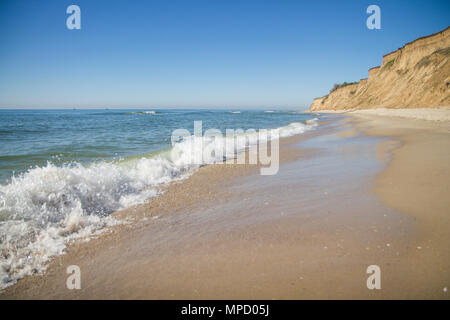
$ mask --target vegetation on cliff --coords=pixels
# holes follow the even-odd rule
[[[450,106],[450,26],[444,30],[432,35],[420,38],[407,44],[401,48],[384,56],[381,66],[369,69],[369,79],[362,79],[358,82],[345,82],[341,84],[335,84],[327,96],[316,98],[310,108],[312,110],[337,110],[383,108],[407,108],[430,107]]]
[[[339,83],[335,84],[334,85],[332,89],[331,88],[330,93],[338,89],[348,86],[349,85],[356,84],[359,82],[344,82],[340,84]]]

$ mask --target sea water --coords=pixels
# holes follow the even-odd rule
[[[277,129],[281,137],[300,134],[313,128],[317,115],[300,113],[296,111],[230,110],[129,110],[91,110],[0,110],[0,289],[14,283],[23,276],[44,271],[47,263],[51,257],[63,253],[69,242],[97,234],[118,222],[109,216],[112,212],[145,202],[158,195],[160,185],[189,176],[199,165],[184,161],[187,155],[184,140],[173,146],[170,137],[175,129],[186,129],[193,133],[194,121],[202,121],[203,131],[213,128],[225,133],[225,129]],[[246,146],[242,146],[237,152],[243,151]],[[170,153],[175,147],[177,152]]]

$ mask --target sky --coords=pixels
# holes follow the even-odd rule
[[[419,37],[440,31],[450,25],[450,1],[359,1],[302,1],[226,0],[190,1],[62,0],[46,1],[0,0],[0,108],[260,108],[307,108],[314,98],[325,95],[335,83],[354,81],[368,77],[368,69],[381,63],[382,56]],[[73,3],[81,8],[81,30],[69,30],[66,25],[66,9]],[[370,30],[366,27],[367,7],[374,4],[381,8],[381,30]]]

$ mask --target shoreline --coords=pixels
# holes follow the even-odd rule
[[[0,300],[4,298],[22,292],[26,292],[31,289],[42,286],[43,281],[48,278],[52,278],[55,273],[62,277],[66,277],[61,265],[74,257],[86,258],[97,254],[99,250],[104,250],[105,243],[117,241],[129,232],[133,232],[149,226],[159,218],[177,218],[177,214],[185,210],[194,210],[215,201],[226,198],[226,192],[225,188],[233,179],[259,173],[260,165],[254,165],[242,164],[238,165],[221,164],[201,166],[184,179],[173,181],[160,187],[161,192],[158,196],[150,198],[148,203],[136,205],[111,213],[112,217],[118,219],[121,223],[106,228],[99,234],[90,236],[87,242],[82,239],[68,245],[64,254],[53,256],[47,266],[47,270],[42,273],[34,273],[18,280],[15,284],[11,285],[0,291]],[[293,141],[300,141],[316,133],[312,131],[301,134],[280,139],[280,147],[289,145]],[[280,161],[284,161],[296,159],[301,156],[300,153],[282,152],[280,156]],[[306,155],[309,150],[303,150],[302,155]],[[248,150],[245,157],[248,158]],[[221,192],[213,192],[219,190]]]
[[[384,117],[391,117],[409,119],[421,120],[436,121],[440,121],[445,122],[450,121],[450,106],[441,106],[443,107],[425,108],[409,108],[389,109],[385,108],[365,109],[332,110],[326,110],[308,111],[311,113],[336,114],[364,115],[372,115]]]
[[[203,164],[223,158],[218,154],[214,153],[200,159],[200,163],[191,163],[190,158],[191,146],[207,148],[225,146],[227,152],[239,152],[246,148],[241,139],[233,139],[227,135],[214,138],[205,137],[202,144],[196,137],[203,124],[194,121],[194,135],[178,143],[171,143],[166,137],[171,137],[170,125],[183,123],[187,127],[185,116],[189,118],[203,117],[207,122],[217,118],[239,127],[259,124],[262,127],[272,127],[283,137],[295,135],[311,129],[316,125],[312,115],[293,115],[285,113],[275,116],[264,116],[260,110],[237,117],[221,111],[200,113],[188,111],[179,112],[175,115],[170,112],[147,116],[131,115],[123,110],[118,112],[96,115],[101,129],[111,117],[130,129],[125,129],[126,134],[119,139],[115,138],[114,129],[109,133],[114,142],[107,143],[108,138],[102,134],[97,146],[93,141],[92,146],[80,147],[78,160],[67,161],[73,154],[61,159],[57,157],[43,165],[36,164],[4,181],[0,186],[0,243],[0,289],[7,287],[24,276],[44,271],[51,257],[62,254],[70,242],[82,240],[102,232],[116,223],[110,214],[146,202],[151,198],[158,195],[172,181],[182,180],[194,172]],[[145,152],[138,156],[134,156],[127,152],[123,157],[118,156],[126,149],[141,150],[144,139],[150,148],[162,148],[160,152],[152,153]],[[14,165],[27,167],[26,162],[32,164],[34,157],[27,157],[25,151],[23,156],[6,162]],[[97,149],[103,149],[106,156],[99,159],[93,158],[88,162],[83,161],[83,155],[95,154]],[[42,139],[43,148],[53,148],[56,153],[59,147],[50,147],[60,142],[37,136],[33,139]],[[143,137],[139,137],[147,126],[159,126],[161,133],[145,133]],[[76,121],[92,116],[89,112],[85,114],[70,113],[70,118]],[[110,160],[106,154],[113,152],[118,157]],[[31,117],[39,119],[44,117],[40,111]],[[196,194],[191,192],[191,198],[185,198],[185,202],[192,201]],[[254,121],[246,118],[255,114],[259,115]],[[7,171],[3,165],[0,176],[4,176]],[[250,141],[258,137],[248,132]],[[135,131],[130,123],[140,124]],[[14,146],[5,147],[14,153]],[[58,112],[51,116],[58,120]],[[21,162],[24,157],[28,159],[25,163]],[[129,147],[124,141],[131,141]],[[174,146],[163,147],[169,143]],[[69,155],[72,147],[68,147]],[[155,136],[149,140],[149,135]],[[21,117],[20,111],[16,116]]]
[[[413,298],[449,298],[442,289],[450,285],[449,273],[450,257],[445,253],[450,243],[445,233],[450,223],[443,210],[447,205],[445,197],[437,199],[436,215],[429,217],[423,214],[426,202],[415,201],[414,209],[407,206],[412,191],[427,195],[426,190],[409,190],[400,197],[392,188],[392,179],[413,189],[416,185],[405,179],[405,173],[399,172],[405,159],[418,152],[439,134],[441,139],[432,145],[430,157],[421,157],[418,161],[430,161],[441,167],[441,178],[449,177],[448,166],[443,165],[439,155],[434,154],[437,143],[445,143],[449,133],[444,123],[378,117],[371,115],[353,115],[330,120],[332,125],[320,131],[284,139],[280,151],[283,174],[269,181],[254,174],[257,168],[221,165],[204,167],[189,178],[168,188],[167,192],[145,206],[135,207],[116,214],[129,218],[131,223],[90,242],[71,247],[66,255],[56,257],[45,274],[27,277],[0,293],[0,299],[33,298],[60,298],[215,299],[274,299]],[[345,187],[330,185],[328,177],[319,177],[309,172],[319,163],[321,169],[337,173],[341,168],[330,168],[329,156],[340,161],[361,161],[361,150],[367,167],[352,171],[350,178],[337,176],[336,181],[346,183]],[[69,291],[65,287],[65,265],[78,263],[87,276],[86,285],[80,290]],[[365,289],[365,267],[375,262],[383,269],[383,290],[376,292]],[[445,191],[448,186],[445,181],[432,179],[425,182]],[[325,149],[320,149],[309,141],[325,139]],[[415,143],[422,130],[428,132],[419,146]],[[425,166],[418,176],[424,178],[428,172]],[[289,177],[300,172],[301,182]],[[351,150],[370,143],[368,149]],[[146,215],[152,209],[163,214],[159,214]],[[336,148],[336,154],[326,150],[331,147]],[[291,187],[283,191],[277,186],[287,186]],[[386,205],[382,206],[372,192]],[[433,236],[436,227],[441,231]]]

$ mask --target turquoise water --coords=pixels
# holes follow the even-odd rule
[[[246,142],[228,148],[233,138],[204,138],[192,136],[194,132],[194,121],[202,121],[202,131],[213,128],[225,133],[227,129],[274,129],[282,137],[296,135],[315,128],[316,122],[315,115],[303,114],[293,111],[262,111],[172,110],[0,110],[0,289],[13,283],[24,276],[45,270],[46,264],[52,256],[62,254],[69,242],[103,232],[106,227],[119,223],[110,216],[112,212],[145,202],[159,194],[161,185],[172,181],[186,178],[202,165],[222,161],[224,157],[213,153],[208,154],[210,162],[191,162],[194,151],[200,145],[202,149],[224,145],[227,152],[231,150],[231,156],[243,151],[250,144]],[[172,146],[171,136],[174,129],[187,129],[190,134]]]

